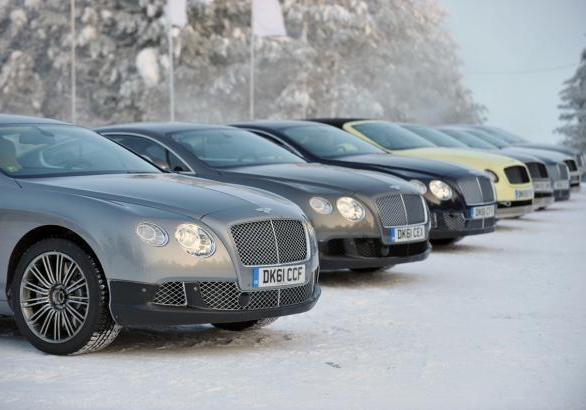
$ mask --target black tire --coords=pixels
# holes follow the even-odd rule
[[[349,269],[353,272],[364,274],[380,272],[384,271],[391,268],[391,267],[395,265],[390,265],[382,267],[366,268],[357,268]]]
[[[438,239],[433,239],[429,241],[434,245],[441,246],[445,246],[452,245],[459,242],[465,238],[463,237],[458,237],[454,238]]]
[[[259,329],[267,326],[271,324],[277,320],[277,316],[272,318],[268,318],[250,321],[239,322],[225,323],[211,323],[215,327],[223,330],[234,331],[247,331]]]
[[[80,354],[98,351],[106,347],[115,340],[121,329],[113,320],[109,311],[109,301],[108,288],[105,276],[95,259],[78,245],[71,241],[59,238],[50,238],[36,243],[29,248],[19,260],[11,286],[12,303],[16,323],[21,334],[27,338],[33,346],[44,352],[57,355],[67,355]],[[69,338],[61,342],[57,341],[53,330],[53,341],[44,340],[32,330],[34,324],[28,325],[23,310],[31,307],[21,305],[21,284],[29,267],[39,258],[55,252],[65,256],[79,267],[77,277],[86,279],[84,289],[87,293],[87,306],[84,311],[85,317],[76,328],[75,332],[71,332]],[[59,327],[65,331],[70,332],[65,327],[65,321],[61,317],[53,329]],[[52,301],[51,292],[46,295],[46,301]],[[67,284],[63,278],[64,283],[61,287],[65,289]],[[69,302],[65,298],[64,307]],[[60,279],[55,280],[56,285]]]

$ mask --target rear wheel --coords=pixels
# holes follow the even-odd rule
[[[465,238],[463,237],[456,237],[456,238],[436,239],[431,240],[432,245],[445,246],[454,244],[459,242]]]
[[[269,325],[276,321],[279,318],[273,317],[275,318],[268,318],[250,321],[239,322],[225,323],[213,323],[212,325],[217,328],[230,331],[240,331],[260,329],[261,328]]]
[[[108,306],[108,289],[105,277],[94,258],[80,247],[71,241],[58,238],[52,238],[36,243],[27,250],[19,261],[11,287],[16,323],[21,333],[38,349],[51,354],[63,355],[87,353],[105,348],[114,340],[120,331],[120,327],[115,324],[110,314]]]

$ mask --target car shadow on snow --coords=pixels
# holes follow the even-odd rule
[[[140,354],[151,351],[162,352],[170,354],[177,352],[184,355],[187,348],[199,352],[206,349],[210,349],[232,354],[237,349],[239,353],[247,349],[277,348],[281,347],[285,349],[291,343],[298,343],[298,339],[304,336],[271,326],[259,330],[239,332],[233,332],[217,329],[209,325],[191,325],[183,326],[124,328],[113,344],[104,350],[93,354]],[[0,318],[0,348],[2,348],[3,339],[18,348],[22,347],[23,351],[36,351],[20,333],[17,328],[15,321],[11,318]]]
[[[403,286],[423,282],[425,275],[413,273],[406,274],[387,270],[374,272],[364,273],[349,271],[341,271],[321,272],[319,281],[321,286],[331,288],[363,288],[370,287],[374,288]]]
[[[480,245],[476,244],[460,243],[462,242],[448,245],[434,245],[432,253],[446,253],[450,254],[459,253],[474,253],[472,252],[481,253],[495,252],[499,250],[489,246]]]

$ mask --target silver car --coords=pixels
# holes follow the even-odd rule
[[[310,310],[319,298],[317,244],[313,230],[300,208],[282,197],[255,189],[163,173],[136,155],[88,130],[54,121],[12,116],[0,116],[0,315],[13,315],[20,331],[36,348],[52,354],[85,353],[103,348],[113,341],[122,326],[209,323],[227,330],[244,330],[268,324],[277,317]]]

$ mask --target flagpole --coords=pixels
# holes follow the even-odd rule
[[[251,29],[250,52],[250,66],[249,99],[249,105],[250,113],[249,111],[250,120],[255,120],[255,107],[254,103],[255,95],[255,45],[254,22],[254,5],[252,5],[253,0],[252,0],[251,5]]]
[[[76,9],[75,0],[70,0],[70,19],[71,41],[71,72],[70,76],[71,80],[71,119],[72,123],[75,123],[77,119],[76,110],[76,41],[75,34],[76,30],[75,21],[75,17]]]
[[[169,59],[169,81],[170,109],[170,121],[175,121],[175,95],[174,72],[174,56],[173,47],[174,49],[173,41],[172,26],[169,21],[167,25],[168,31]]]

